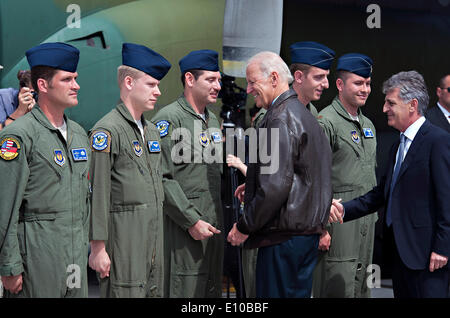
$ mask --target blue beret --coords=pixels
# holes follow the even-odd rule
[[[363,77],[366,78],[370,77],[372,72],[372,68],[373,62],[371,58],[365,55],[357,53],[349,53],[342,56],[338,59],[337,66],[337,70],[343,70],[348,71]]]
[[[161,80],[168,72],[171,66],[171,64],[162,56],[156,52],[147,47],[141,45],[130,43],[123,43],[122,52],[122,64],[142,71],[156,79]]]
[[[211,71],[219,71],[218,58],[218,52],[211,50],[196,50],[198,51],[193,51],[188,54],[179,61],[180,68],[182,74],[189,70],[196,69]]]
[[[53,43],[44,43],[34,47],[26,51],[26,56],[31,69],[35,66],[47,66],[66,71],[71,72],[76,72],[77,67],[79,59],[79,50],[71,45],[64,43],[58,42]]]
[[[296,42],[290,46],[291,58],[291,63],[300,63],[318,67],[325,70],[329,70],[335,56],[335,52],[331,49],[319,43],[311,41],[305,41],[301,42]]]

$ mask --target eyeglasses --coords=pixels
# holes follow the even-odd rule
[[[450,93],[450,87],[445,88],[439,87],[443,90],[448,90],[446,91]]]

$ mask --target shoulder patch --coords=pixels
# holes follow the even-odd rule
[[[169,128],[170,124],[168,121],[164,120],[161,120],[156,123],[156,127],[158,130],[160,134],[160,137],[163,137],[167,135],[168,133]]]
[[[16,158],[19,154],[20,146],[20,144],[15,138],[9,137],[2,139],[0,145],[0,157],[5,160],[12,160]]]
[[[93,150],[106,152],[110,152],[111,136],[109,132],[105,131],[97,131],[92,135],[91,140],[91,145]]]

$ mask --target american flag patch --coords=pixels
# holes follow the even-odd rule
[[[9,137],[2,139],[1,143],[0,153],[0,157],[5,160],[11,160],[15,158],[19,155],[20,144],[16,139]]]

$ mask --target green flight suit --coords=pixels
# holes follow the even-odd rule
[[[165,250],[166,272],[166,297],[221,297],[222,291],[223,259],[224,249],[223,220],[221,198],[222,146],[222,140],[219,122],[213,113],[205,109],[205,120],[195,112],[183,95],[177,100],[161,109],[151,120],[160,129],[163,159],[163,181],[165,196],[164,209]],[[200,219],[219,229],[222,233],[203,240],[194,240],[187,230]]]
[[[306,104],[306,108],[310,111],[312,115],[316,118],[318,117],[318,112],[314,105],[310,102],[310,104],[309,102],[307,106]]]
[[[5,297],[87,297],[88,286],[87,281],[88,234],[89,228],[89,191],[88,170],[91,153],[86,133],[80,125],[64,117],[67,127],[67,142],[60,131],[53,126],[37,104],[31,111],[0,132],[0,145],[1,149],[0,168],[2,179],[0,186],[0,276],[10,276],[22,274],[23,280],[22,291],[15,295],[5,291]]]
[[[257,128],[264,117],[267,111],[266,109],[262,108],[260,108],[260,109],[256,114],[253,121],[252,126],[252,127]]]
[[[376,165],[376,141],[375,128],[371,121],[358,110],[359,122],[352,120],[337,96],[333,102],[319,113],[318,120],[329,139],[332,150],[332,181],[334,198],[342,198],[342,202],[350,200],[366,193],[376,185],[375,169]],[[370,297],[370,291],[366,283],[367,277],[372,273],[367,273],[367,266],[372,263],[375,225],[377,214],[375,213],[353,221],[342,224],[333,223],[326,228],[331,236],[331,244],[328,252],[319,252],[318,264],[315,269],[313,280],[313,296],[318,298],[333,297],[359,298],[364,297]]]
[[[142,116],[141,121],[143,125],[145,142],[137,125],[124,103],[119,103],[117,107],[100,119],[91,130],[92,159],[90,172],[92,183],[92,218],[90,240],[105,240],[106,250],[111,260],[110,276],[100,279],[100,287],[101,297],[163,297],[164,258],[163,253],[163,222],[162,211],[164,196],[162,181],[160,139],[158,130]]]

